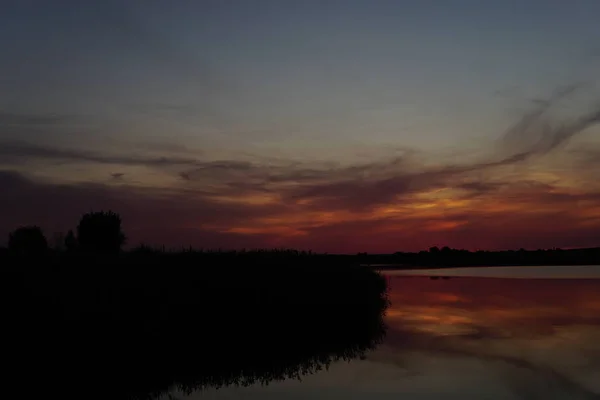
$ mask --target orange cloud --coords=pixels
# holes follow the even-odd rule
[[[596,178],[600,172],[600,151],[562,152],[560,157],[549,159],[571,139],[600,120],[600,113],[593,112],[562,125],[546,127],[541,119],[552,99],[535,112],[526,116],[502,137],[506,146],[490,155],[489,159],[437,164],[426,157],[419,159],[413,151],[388,160],[379,160],[352,165],[275,160],[254,161],[197,159],[188,154],[171,154],[167,157],[106,155],[85,151],[55,149],[21,142],[2,147],[0,161],[14,167],[0,174],[3,195],[0,199],[4,233],[21,224],[39,224],[52,231],[72,228],[78,215],[92,208],[113,208],[122,214],[132,244],[142,241],[157,244],[228,248],[281,246],[340,253],[414,251],[436,245],[470,249],[584,247],[600,245],[600,183]],[[33,159],[41,171],[41,164],[86,167],[82,171],[93,171],[90,183],[78,175],[39,181],[26,174]],[[41,212],[34,199],[46,199],[48,211]],[[105,181],[98,180],[98,174],[106,175]],[[118,183],[111,177],[120,176]]]

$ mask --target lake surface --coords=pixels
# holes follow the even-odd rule
[[[202,399],[440,399],[600,399],[600,279],[581,279],[586,278],[600,278],[600,267],[499,267],[385,272],[390,285],[390,306],[386,318],[388,330],[384,343],[363,360],[336,363],[327,371],[304,377],[302,381],[292,380],[242,388],[229,387],[198,392],[188,396],[174,393],[177,398]],[[453,277],[449,279],[430,279],[435,274]]]

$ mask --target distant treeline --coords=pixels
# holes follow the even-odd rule
[[[285,250],[228,252],[167,251],[142,247],[126,252],[120,251],[125,239],[118,214],[101,212],[85,215],[76,230],[68,235],[68,245],[61,249],[49,249],[38,227],[25,227],[10,234],[9,245],[0,263],[0,313],[3,325],[3,338],[0,347],[4,394],[30,398],[51,398],[122,399],[157,398],[174,390],[188,392],[227,385],[246,385],[299,377],[327,368],[333,361],[359,359],[381,342],[385,334],[383,318],[388,305],[386,279],[371,269],[357,265],[354,255],[346,258]]]
[[[131,256],[146,255],[159,256],[183,254],[193,254],[196,261],[207,263],[216,263],[243,262],[247,265],[260,264],[285,261],[303,263],[316,260],[339,264],[395,264],[395,268],[429,266],[480,266],[503,265],[600,265],[600,247],[580,249],[554,249],[489,251],[484,250],[474,251],[444,247],[431,247],[428,251],[412,252],[398,252],[391,254],[378,254],[358,253],[350,255],[319,253],[289,249],[248,249],[225,251],[218,249],[206,250],[189,248],[170,249],[141,245],[124,252],[122,248],[126,241],[126,236],[121,229],[121,218],[116,212],[90,212],[83,216],[75,230],[70,230],[65,234],[55,234],[50,244],[39,226],[27,226],[21,227],[10,233],[7,248],[0,248],[0,257],[59,257],[79,255],[112,256]]]
[[[414,252],[399,252],[392,254],[374,254],[360,253],[356,256],[360,264],[395,264],[395,268],[404,267],[408,268],[415,267],[425,267],[434,266],[438,267],[469,266],[477,266],[558,265],[600,265],[600,248],[568,249],[525,250],[489,251],[472,251],[457,249],[432,247],[428,251]]]

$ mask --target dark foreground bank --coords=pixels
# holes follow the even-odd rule
[[[176,253],[141,252],[108,257],[63,254],[40,257],[5,257],[2,264],[1,307],[5,337],[2,343],[3,391],[29,397],[40,396],[56,398],[153,398],[177,388],[187,391],[233,384],[245,385],[301,376],[325,368],[334,360],[358,358],[377,345],[386,333],[382,318],[387,306],[386,280],[368,268],[345,262],[330,262],[322,258],[285,259],[264,255],[247,258],[207,257],[190,252]]]

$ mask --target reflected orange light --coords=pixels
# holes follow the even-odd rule
[[[457,331],[456,325],[462,325],[461,332],[480,330],[503,332],[511,332],[516,335],[550,333],[555,331],[557,327],[571,325],[600,324],[600,280],[559,280],[529,279],[517,280],[494,278],[453,278],[449,280],[431,280],[425,277],[390,277],[392,307],[388,313],[389,324],[402,330],[408,329],[431,332],[442,332]]]

